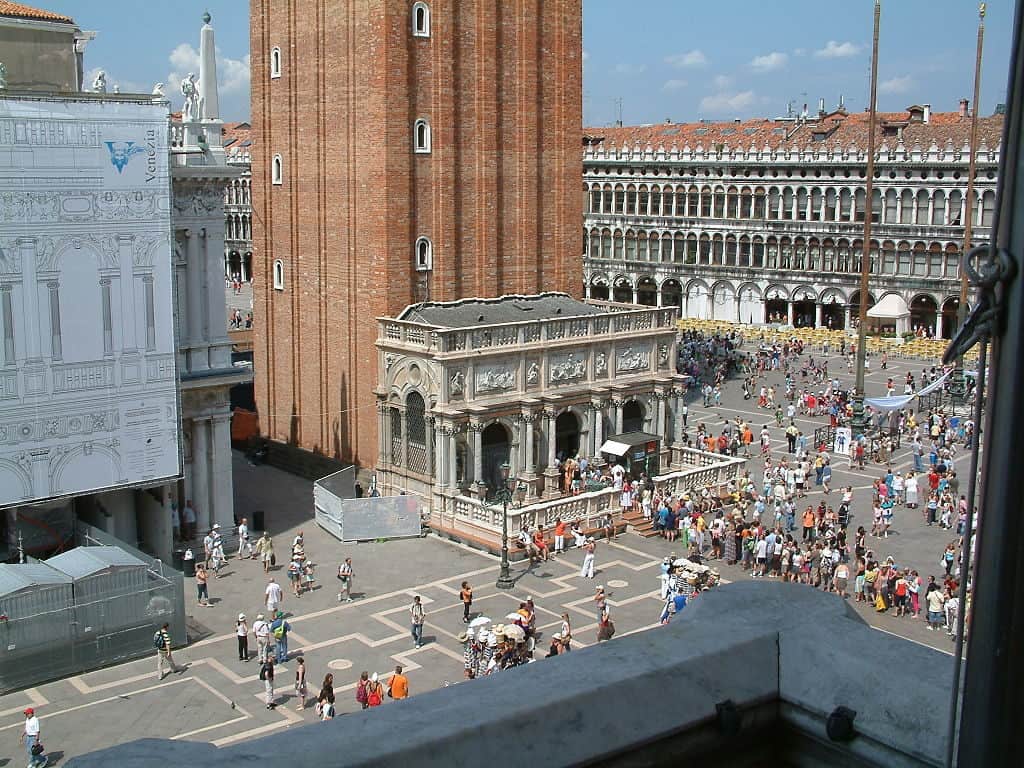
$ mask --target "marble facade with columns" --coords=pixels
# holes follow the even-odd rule
[[[469,303],[482,306],[481,319],[497,304],[530,302],[534,297],[513,297],[429,305],[440,310],[441,321],[421,322],[401,318],[416,316],[415,305],[397,318],[381,318],[377,345],[379,354],[377,482],[383,494],[411,493],[421,498],[435,516],[448,514],[458,498],[486,499],[500,480],[496,467],[507,462],[511,481],[525,503],[557,497],[560,493],[557,464],[567,451],[600,463],[600,448],[608,437],[630,429],[662,435],[661,468],[667,469],[681,463],[681,407],[686,381],[675,371],[677,310],[580,302],[560,293],[570,308],[559,316],[530,311],[530,319],[517,322],[485,322],[445,327],[444,310]]]

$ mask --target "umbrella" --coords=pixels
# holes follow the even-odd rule
[[[471,621],[469,624],[470,628],[475,628],[491,624],[491,619],[483,616],[479,616]]]
[[[515,625],[507,625],[505,628],[505,636],[518,642],[525,640],[525,632],[522,627]]]
[[[523,616],[517,612],[514,612],[507,615],[506,618],[507,620],[516,621],[523,620]]]

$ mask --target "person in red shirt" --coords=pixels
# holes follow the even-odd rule
[[[724,433],[719,436],[717,440],[717,444],[718,452],[722,454],[726,453],[728,445],[728,439]]]
[[[549,559],[548,545],[545,538],[543,525],[539,525],[533,534],[533,543],[541,557],[546,561]]]
[[[554,529],[554,554],[556,554],[564,552],[564,537],[566,529],[566,523],[559,518],[556,518]]]
[[[928,473],[928,480],[929,486],[932,492],[936,492],[940,481],[940,477],[934,468]]]

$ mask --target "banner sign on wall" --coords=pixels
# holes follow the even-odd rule
[[[167,108],[159,105],[112,100],[23,100],[0,98],[0,313],[0,507],[161,480],[180,475],[179,422],[173,304]]]

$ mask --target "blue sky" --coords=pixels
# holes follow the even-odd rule
[[[784,115],[789,101],[815,109],[821,96],[831,109],[843,93],[848,111],[860,111],[868,105],[873,0],[584,0],[584,125],[605,126],[616,121],[619,98],[624,124],[758,117]],[[915,103],[929,103],[938,111],[956,111],[960,97],[972,97],[978,3],[971,0],[883,0],[879,52],[879,109],[896,111]],[[1005,101],[1013,7],[1012,0],[988,1],[982,80],[982,114],[990,114],[997,103]]]
[[[790,101],[815,109],[820,96],[833,108],[842,93],[848,110],[862,110],[867,103],[873,0],[584,0],[584,125],[610,125],[617,117],[619,98],[625,124],[781,115]],[[177,106],[180,77],[195,69],[202,12],[209,8],[217,34],[222,117],[245,120],[249,115],[248,4],[246,0],[179,0],[172,11],[163,3],[128,0],[35,0],[38,6],[72,16],[82,28],[100,32],[86,52],[86,70],[105,69],[110,84],[120,83],[122,91],[150,91],[155,82],[165,82]],[[879,108],[897,111],[913,103],[930,103],[935,110],[954,111],[960,98],[972,96],[977,9],[975,0],[883,0],[880,48]],[[1005,97],[1013,7],[1013,0],[994,0],[988,4],[982,91],[982,114],[989,114]]]

